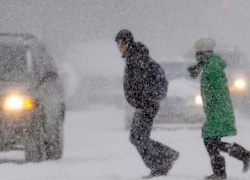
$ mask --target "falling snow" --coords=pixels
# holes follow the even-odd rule
[[[136,0],[76,0],[72,1],[48,0],[39,1],[31,0],[1,0],[0,17],[0,152],[1,179],[50,179],[127,180],[146,178],[182,180],[197,180],[214,173],[208,180],[219,179],[246,180],[250,177],[249,172],[244,174],[250,166],[249,122],[250,96],[249,90],[250,72],[249,30],[250,26],[249,0],[232,1],[226,0],[196,0],[182,1],[160,0],[154,1]]]

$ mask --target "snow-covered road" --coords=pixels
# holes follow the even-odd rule
[[[65,152],[62,160],[37,163],[22,164],[6,163],[0,164],[0,179],[3,180],[135,180],[140,179],[142,175],[146,175],[150,172],[143,164],[135,148],[130,143],[128,139],[129,135],[128,131],[124,130],[124,111],[113,107],[96,106],[88,110],[80,112],[67,112],[65,126]],[[156,130],[152,132],[152,138],[157,140],[179,151],[181,155],[174,167],[167,177],[154,178],[161,180],[165,179],[172,180],[201,180],[204,176],[212,173],[208,156],[201,138],[201,133],[199,129],[186,129],[184,128],[176,131],[162,130]],[[236,141],[250,150],[250,120],[246,120],[237,118],[238,135],[236,137],[224,138],[225,141],[232,142]],[[241,171],[244,164],[236,160],[225,154],[227,165],[228,180],[250,180],[250,172],[244,175]],[[0,153],[0,159],[5,158],[18,159],[23,158],[23,152],[10,152],[8,153]]]

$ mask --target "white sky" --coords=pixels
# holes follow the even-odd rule
[[[249,33],[250,23],[249,0],[227,0],[182,0],[178,1],[166,0],[93,0],[63,0],[45,0],[41,1],[35,0],[1,0],[0,13],[0,31],[25,32],[32,32],[41,38],[53,47],[53,52],[58,58],[63,59],[69,43],[82,43],[100,39],[113,40],[117,31],[123,28],[128,28],[133,32],[137,40],[144,42],[149,48],[153,56],[157,59],[162,59],[162,57],[171,57],[177,54],[182,54],[191,49],[195,41],[201,37],[212,37],[216,39],[219,46],[237,46],[247,52],[250,45],[250,37]],[[228,7],[223,7],[223,2],[226,6],[228,1]]]

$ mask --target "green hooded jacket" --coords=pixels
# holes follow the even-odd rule
[[[212,55],[211,57],[207,59],[204,65],[201,80],[201,94],[204,106],[205,113],[207,117],[206,121],[203,126],[202,133],[202,137],[205,138],[220,137],[231,136],[236,135],[235,119],[229,90],[226,76],[224,70],[226,67],[226,63],[220,56],[216,55]]]

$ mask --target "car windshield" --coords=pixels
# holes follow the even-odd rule
[[[16,46],[0,45],[0,76],[3,76],[13,71],[27,72],[28,68],[27,61],[27,57],[28,47],[26,46]]]

